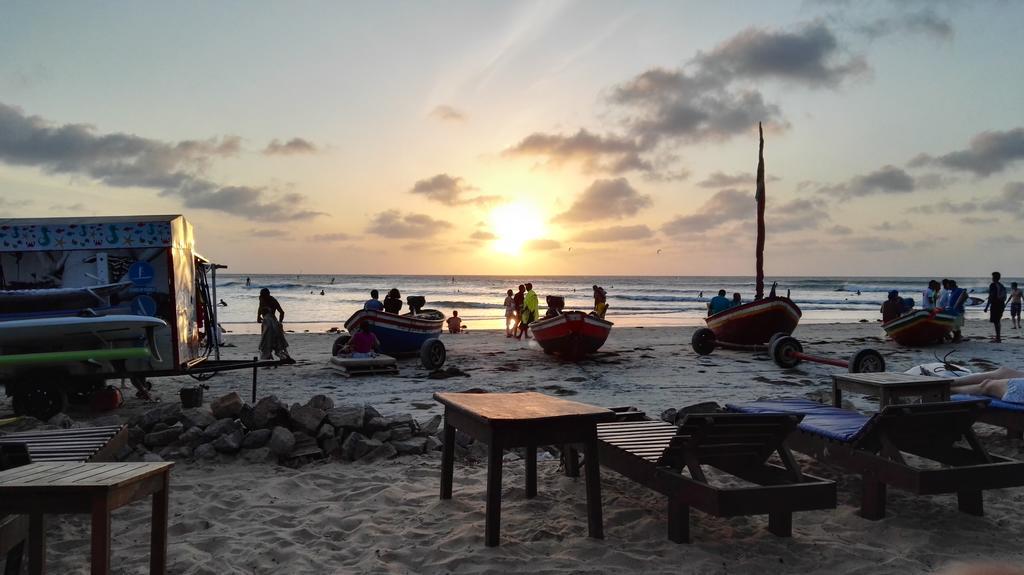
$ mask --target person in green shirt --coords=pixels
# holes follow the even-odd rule
[[[528,340],[529,338],[527,331],[529,324],[539,318],[539,303],[537,294],[532,289],[532,283],[526,283],[525,287],[527,291],[524,296],[520,327],[521,333],[517,334],[517,339],[524,335]]]

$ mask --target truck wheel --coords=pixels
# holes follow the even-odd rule
[[[432,338],[425,341],[421,347],[420,352],[421,363],[427,370],[432,371],[439,369],[446,362],[446,349],[442,341],[436,338]]]
[[[716,338],[714,332],[708,328],[698,328],[693,334],[691,338],[691,346],[696,353],[700,355],[708,355],[712,353],[716,346]]]
[[[867,348],[858,351],[854,354],[849,363],[848,369],[850,373],[864,373],[885,372],[885,361],[882,355],[874,349]]]
[[[795,338],[791,336],[786,336],[775,339],[769,349],[770,355],[778,366],[784,368],[792,368],[801,363],[801,360],[793,355],[793,351],[799,353],[803,351],[802,344]]]
[[[351,339],[351,335],[346,334],[338,336],[333,344],[332,349],[332,356],[337,356],[341,351],[349,342]]]
[[[20,391],[13,397],[12,406],[17,415],[28,415],[44,421],[48,420],[55,415],[64,411],[67,401],[64,391],[56,387],[36,387],[28,389],[24,389]]]

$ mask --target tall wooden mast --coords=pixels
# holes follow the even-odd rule
[[[763,150],[764,146],[763,129],[759,121],[759,156],[757,169],[755,198],[757,205],[757,228],[756,251],[756,287],[755,300],[763,299],[764,281],[763,257],[765,238],[765,226],[764,222],[765,206],[765,183]]]

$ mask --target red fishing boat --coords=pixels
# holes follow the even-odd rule
[[[595,352],[605,343],[614,324],[594,314],[581,311],[563,311],[564,299],[558,296],[547,296],[548,312],[546,317],[530,324],[530,329],[538,343],[546,353],[559,355],[567,359],[576,360]]]
[[[928,310],[917,310],[890,321],[882,325],[883,330],[896,342],[905,346],[918,347],[939,344],[955,329],[956,318],[951,315]]]
[[[693,335],[691,345],[696,352],[702,355],[710,354],[716,346],[739,348],[764,346],[775,334],[792,334],[801,316],[801,310],[790,298],[776,295],[774,283],[768,296],[764,298],[764,283],[763,256],[765,237],[764,213],[765,209],[764,141],[762,128],[759,123],[759,155],[755,197],[757,209],[756,278],[755,301],[732,307],[706,318],[707,328],[698,329]]]

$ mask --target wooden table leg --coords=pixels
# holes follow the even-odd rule
[[[91,560],[91,575],[108,575],[110,571],[110,546],[111,516],[106,497],[97,497],[93,499],[92,508]]]
[[[882,388],[880,392],[880,411],[892,403],[892,399],[890,391],[886,388]]]
[[[485,543],[489,547],[499,546],[501,496],[502,488],[502,463],[503,451],[498,439],[494,438],[489,446],[486,494]]]
[[[526,497],[531,498],[535,497],[537,493],[537,446],[529,446],[525,448],[526,468]]]
[[[603,539],[603,526],[600,473],[596,436],[586,441],[584,445],[586,491],[588,523],[588,534],[594,538]]]
[[[32,575],[41,575],[45,572],[46,552],[45,527],[45,516],[41,513],[31,513],[30,518],[28,545],[29,549],[29,573]]]
[[[169,472],[165,472],[163,478],[163,488],[152,495],[151,555],[150,568],[150,575],[162,575],[166,574],[167,554],[168,501],[169,497]]]
[[[454,460],[455,437],[456,431],[455,427],[449,424],[446,415],[443,430],[443,444],[440,495],[440,499],[452,499],[453,474]]]
[[[833,381],[832,388],[832,403],[834,407],[841,408],[842,406],[842,391],[837,382]]]

